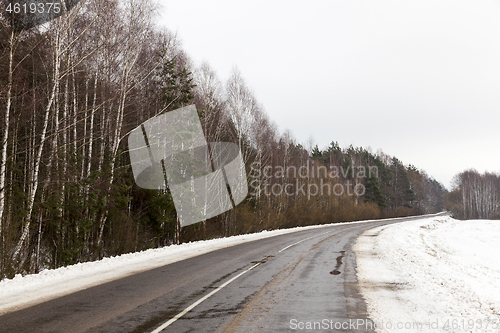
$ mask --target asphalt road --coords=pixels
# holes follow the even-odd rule
[[[0,332],[214,332],[278,332],[282,331],[371,332],[367,323],[366,305],[357,290],[355,254],[350,250],[357,237],[367,229],[403,220],[382,220],[384,221],[337,225],[292,233],[246,243],[212,252],[94,287],[25,309],[0,316]]]

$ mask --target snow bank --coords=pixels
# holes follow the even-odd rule
[[[460,221],[447,217],[436,217],[427,219],[389,225],[369,230],[359,237],[353,249],[356,253],[358,275],[361,291],[367,301],[369,316],[377,325],[377,332],[500,332],[500,221],[482,220]]]

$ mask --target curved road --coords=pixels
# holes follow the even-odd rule
[[[357,237],[366,230],[382,225],[403,221],[406,219],[390,219],[378,221],[337,225],[301,231],[250,242],[222,249],[97,286],[18,311],[0,316],[0,332],[207,332],[275,332],[302,331],[357,332],[373,332],[367,322],[366,305],[357,290],[355,254],[350,250]]]

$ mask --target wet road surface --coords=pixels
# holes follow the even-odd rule
[[[351,248],[357,237],[366,230],[382,225],[403,221],[399,219],[338,225],[296,232],[241,244],[212,252],[97,286],[18,311],[0,316],[0,332],[219,332],[279,332],[300,331],[312,326],[314,332],[373,332],[367,323],[366,306],[357,289],[355,256]]]

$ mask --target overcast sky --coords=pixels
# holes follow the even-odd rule
[[[300,1],[168,0],[159,0],[162,5],[162,24],[177,32],[184,48],[197,65],[206,60],[225,82],[232,68],[236,65],[257,98],[280,130],[290,129],[297,140],[306,146],[310,136],[323,149],[332,141],[338,141],[341,147],[356,146],[370,147],[374,153],[379,149],[425,171],[449,188],[451,177],[465,169],[474,168],[481,172],[500,170],[500,0],[323,0]]]

